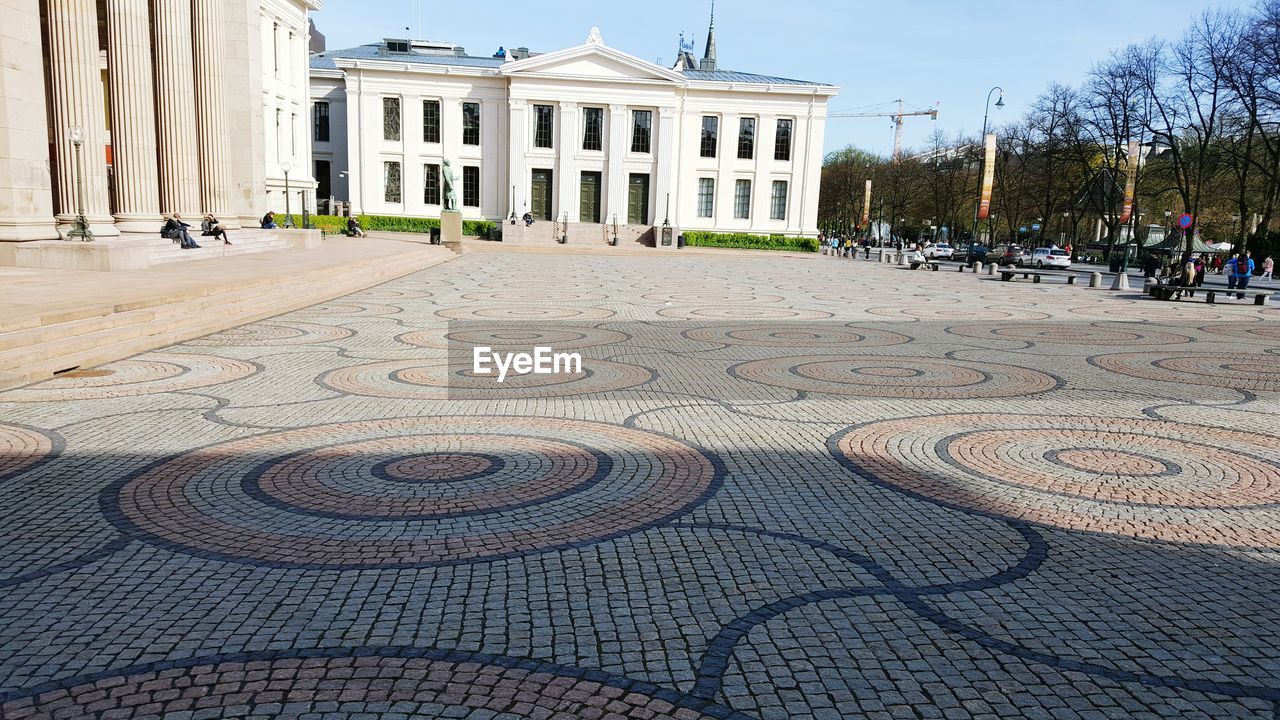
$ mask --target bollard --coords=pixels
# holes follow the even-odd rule
[[[1129,288],[1128,275],[1123,272],[1117,272],[1110,289],[1113,290],[1128,290]]]
[[[994,263],[987,265],[987,275],[992,276],[997,275],[997,265]]]
[[[962,273],[964,272],[965,268],[966,267],[962,264],[958,266],[958,271]]]
[[[973,272],[975,274],[980,274],[983,269],[983,263],[979,262],[974,262],[972,266]]]
[[[1102,274],[1099,272],[1094,272],[1090,274],[1090,279],[1089,288],[1100,288],[1102,284]]]

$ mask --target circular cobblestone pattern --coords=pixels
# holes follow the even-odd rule
[[[6,402],[30,402],[72,401],[129,397],[201,388],[243,379],[258,372],[258,366],[251,362],[216,356],[165,353],[144,355],[137,358],[118,361],[100,367],[106,374],[84,377],[58,378],[8,392],[3,396]]]
[[[1165,383],[1198,385],[1237,390],[1280,392],[1280,356],[1263,354],[1221,353],[1200,352],[1194,353],[1145,352],[1093,356],[1088,361],[1095,366],[1122,375]]]
[[[890,420],[854,427],[833,437],[829,444],[837,458],[865,476],[924,498],[993,515],[1065,528],[1174,541],[1265,548],[1280,547],[1280,521],[1274,511],[1280,504],[1280,440],[1265,435],[1180,423],[1141,419],[985,414],[963,414]]]
[[[881,356],[832,356],[770,358],[741,364],[730,368],[730,373],[739,378],[774,387],[800,391],[862,397],[938,399],[1019,397],[1047,392],[1058,387],[1060,381],[1045,373],[1027,368],[991,363],[981,363],[933,358]]]
[[[481,418],[445,417],[354,422],[260,435],[207,447],[166,460],[103,492],[107,515],[125,532],[173,549],[259,563],[316,567],[419,566],[517,555],[585,544],[650,526],[684,511],[706,499],[717,485],[717,464],[701,452],[664,436],[594,422],[494,416]]]

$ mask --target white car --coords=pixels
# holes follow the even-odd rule
[[[1028,263],[1038,269],[1049,268],[1069,269],[1072,265],[1070,256],[1066,250],[1055,248],[1038,248],[1033,251],[1031,255]]]
[[[931,260],[942,259],[951,259],[954,252],[953,248],[947,243],[938,243],[924,248],[924,253],[925,257]]]

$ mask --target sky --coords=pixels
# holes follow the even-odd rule
[[[905,119],[904,146],[923,146],[936,127],[949,134],[980,131],[987,92],[996,85],[1004,88],[1006,108],[992,111],[994,124],[1016,120],[1051,82],[1079,85],[1092,65],[1114,49],[1155,36],[1172,39],[1182,34],[1194,16],[1213,7],[1250,7],[1253,0],[990,0],[975,2],[932,0],[721,0],[716,5],[717,46],[720,68],[830,83],[842,88],[830,105],[831,111],[878,112],[895,107],[898,97],[917,110],[940,109],[936,123],[926,116]],[[406,26],[415,38],[455,42],[474,55],[490,55],[500,47],[528,46],[533,52],[547,52],[583,44],[592,26],[598,26],[607,45],[646,60],[674,64],[681,32],[695,41],[701,58],[710,14],[711,0],[648,0],[642,3],[589,0],[483,0],[479,2],[439,2],[435,0],[326,0],[313,19],[333,50],[404,36]],[[827,151],[853,145],[887,156],[892,150],[893,129],[890,118],[832,118],[827,124]]]

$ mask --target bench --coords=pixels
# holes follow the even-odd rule
[[[1039,284],[1042,278],[1041,274],[1036,272],[1022,271],[1016,271],[1000,270],[1001,280],[1005,282],[1012,281],[1016,275],[1021,274],[1024,279],[1032,278],[1034,284]]]
[[[1158,300],[1165,301],[1179,300],[1184,292],[1188,298],[1195,297],[1196,292],[1204,292],[1206,304],[1215,304],[1218,293],[1228,296],[1235,295],[1237,299],[1244,299],[1246,295],[1253,297],[1253,303],[1258,306],[1265,306],[1272,293],[1271,291],[1261,290],[1229,290],[1199,287],[1189,288],[1182,286],[1157,283],[1150,286],[1147,291],[1150,296]]]

